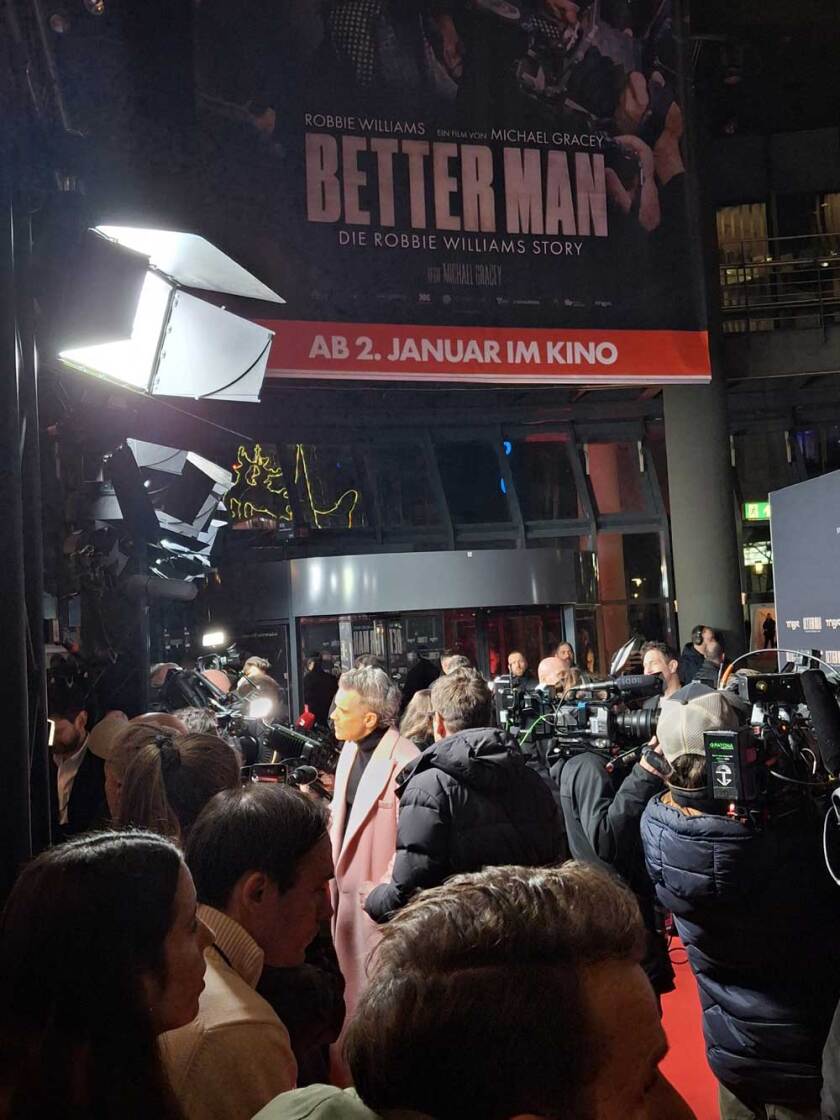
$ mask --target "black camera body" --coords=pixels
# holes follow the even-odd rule
[[[617,749],[639,746],[649,741],[655,733],[659,711],[655,708],[629,708],[630,704],[661,695],[663,688],[662,677],[652,675],[619,677],[600,682],[576,686],[569,690],[555,710],[555,729],[558,740],[568,745],[611,752]]]
[[[551,732],[547,718],[553,713],[556,703],[555,688],[542,685],[532,689],[523,689],[517,686],[509,675],[504,675],[493,681],[493,694],[497,721],[500,727],[508,731],[517,739],[522,734],[530,731],[529,739],[543,739],[551,736]]]
[[[836,782],[832,776],[837,772],[836,743],[840,741],[840,712],[834,690],[820,670],[801,672],[761,673],[735,676],[734,691],[745,706],[749,706],[749,717],[738,731],[707,731],[704,736],[707,781],[706,798],[731,816],[748,820],[760,827],[800,806],[824,808],[828,795]]]
[[[499,724],[511,733],[526,754],[536,750],[550,767],[583,751],[601,753],[608,762],[629,749],[633,752],[651,739],[655,732],[658,715],[656,708],[633,708],[629,706],[661,694],[664,682],[657,676],[625,676],[573,687],[560,697],[553,688],[544,686],[531,690],[520,690],[511,685],[508,678],[500,678],[494,687]]]

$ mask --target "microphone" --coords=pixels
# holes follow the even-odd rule
[[[295,768],[291,775],[291,779],[297,785],[308,785],[316,781],[319,776],[318,770],[314,766],[302,765]]]
[[[621,692],[640,697],[649,697],[653,695],[660,695],[664,690],[664,680],[661,674],[651,674],[647,675],[629,675],[616,678],[614,682]]]
[[[840,710],[833,692],[822,670],[813,669],[804,671],[800,676],[804,698],[809,710],[816,738],[818,749],[824,766],[833,775],[840,773]]]

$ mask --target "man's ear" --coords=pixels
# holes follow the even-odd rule
[[[375,730],[379,721],[379,718],[375,712],[369,711],[364,716],[364,722],[369,734]]]
[[[439,740],[447,737],[447,730],[443,718],[440,713],[434,712],[433,715],[433,731],[435,739]]]
[[[84,710],[79,712],[79,713],[74,721],[74,725],[79,732],[83,732],[86,731],[88,722],[88,712]]]
[[[247,910],[260,905],[264,900],[269,881],[265,873],[260,871],[254,871],[245,873],[235,889],[239,896],[240,902]]]
[[[679,666],[679,662],[673,658],[669,663],[669,669],[671,673],[677,673]]]

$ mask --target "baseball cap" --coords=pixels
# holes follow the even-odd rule
[[[741,722],[735,708],[723,692],[711,690],[703,694],[684,699],[672,697],[662,701],[656,734],[663,753],[670,764],[685,754],[705,755],[703,734],[708,731],[737,730]]]
[[[122,711],[110,711],[93,728],[87,737],[86,744],[89,751],[106,761],[110,758],[117,738],[128,727],[128,717]]]

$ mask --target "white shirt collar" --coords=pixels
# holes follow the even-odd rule
[[[59,824],[64,825],[68,824],[69,802],[75,778],[84,759],[87,747],[87,736],[81,747],[73,755],[55,758],[57,766],[57,781],[59,808]]]

